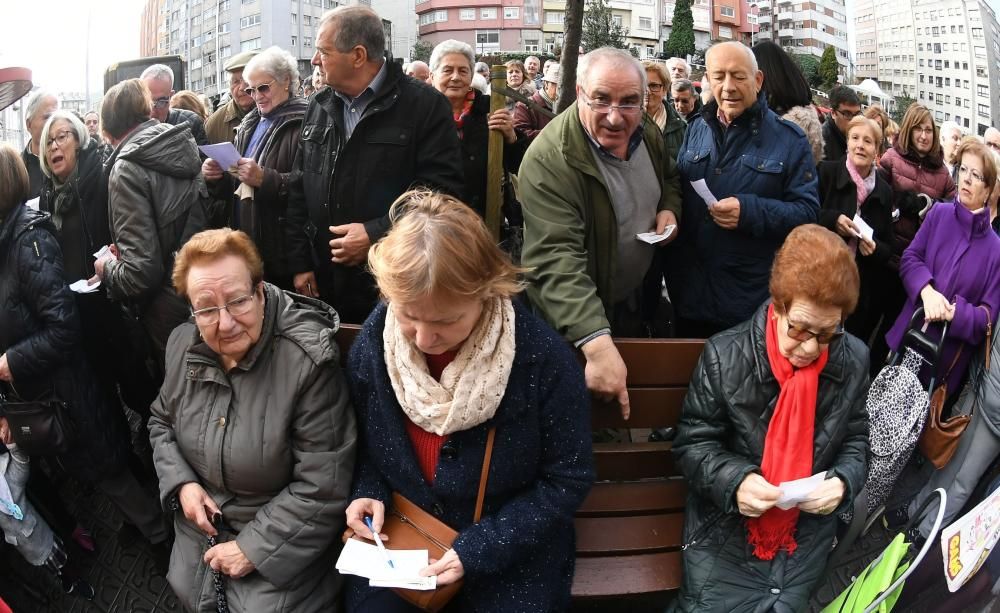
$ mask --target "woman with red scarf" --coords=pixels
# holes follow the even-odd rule
[[[673,450],[689,488],[685,519],[684,582],[674,606],[677,611],[766,611],[793,612],[805,610],[813,588],[820,579],[838,529],[837,513],[847,509],[865,484],[868,426],[864,403],[868,385],[868,350],[860,340],[844,332],[843,323],[858,302],[859,278],[854,255],[837,235],[815,224],[795,228],[775,257],[770,283],[771,301],[761,306],[751,320],[708,339],[691,381]],[[803,498],[785,499],[782,484],[816,475],[820,482]]]
[[[514,129],[512,112],[505,107],[490,114],[490,96],[482,94],[472,87],[475,59],[472,47],[466,43],[455,40],[446,40],[435,46],[430,59],[431,84],[450,101],[457,132],[462,144],[462,156],[464,176],[464,201],[481,215],[485,216],[486,203],[488,148],[490,130],[500,131],[504,139],[504,213],[508,226],[520,228],[523,224],[519,205],[514,198],[506,172],[516,172],[528,143],[525,137]]]

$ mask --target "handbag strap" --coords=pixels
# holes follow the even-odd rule
[[[977,305],[985,310],[987,315],[986,329],[985,354],[985,371],[988,371],[990,367],[990,362],[992,347],[992,318],[990,310],[986,305]]]
[[[495,425],[488,432],[483,464],[475,509],[474,522],[478,523],[481,518],[483,508],[488,477],[496,431]]]

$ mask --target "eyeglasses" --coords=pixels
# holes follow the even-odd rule
[[[980,172],[974,169],[971,169],[963,165],[961,165],[958,170],[958,174],[961,178],[962,175],[969,177],[972,182],[977,183],[985,183],[985,179]]]
[[[609,114],[612,110],[616,110],[623,115],[636,113],[641,110],[641,104],[635,104],[615,105],[602,101],[594,101],[585,92],[581,92],[585,98],[584,103],[594,112],[600,114]]]
[[[851,119],[858,116],[862,115],[862,110],[854,111],[854,112],[838,109],[834,111],[839,114],[846,119]]]
[[[191,311],[198,325],[209,326],[214,325],[219,322],[221,310],[226,310],[231,317],[235,318],[247,314],[253,307],[254,294],[252,293],[238,297],[228,302],[222,306],[212,307],[208,307]]]
[[[783,306],[788,329],[787,333],[790,338],[800,342],[806,342],[815,338],[818,344],[823,345],[829,344],[834,340],[841,337],[845,332],[842,322],[837,325],[835,329],[830,331],[816,332],[807,328],[806,326],[794,322],[787,316],[788,310]]]
[[[49,138],[46,143],[46,148],[50,148],[54,142],[59,148],[67,144],[70,138],[74,136],[74,132],[68,130],[61,131],[53,137]]]
[[[247,95],[252,97],[256,94],[267,94],[270,90],[271,85],[277,80],[273,79],[268,82],[255,87],[251,86],[244,89],[244,91]]]
[[[164,108],[169,106],[170,99],[167,97],[162,97],[164,98],[159,98],[153,101],[154,108]]]
[[[933,135],[934,130],[933,127],[929,128],[922,128],[918,126],[912,129],[912,133],[916,134]]]
[[[664,84],[660,83],[648,83],[647,86],[650,91],[660,91],[664,90]]]

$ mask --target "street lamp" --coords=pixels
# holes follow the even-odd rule
[[[759,26],[759,4],[756,2],[751,2],[747,5],[751,12],[747,13],[747,20],[751,27],[751,47],[753,47],[755,43],[755,34]]]

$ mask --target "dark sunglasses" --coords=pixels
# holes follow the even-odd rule
[[[256,94],[266,94],[270,91],[271,85],[276,81],[273,79],[268,82],[255,87],[251,86],[244,89],[244,91],[247,95],[252,97]]]
[[[836,328],[831,331],[815,332],[799,324],[794,323],[788,316],[788,311],[783,306],[788,329],[787,335],[791,338],[800,342],[806,342],[814,338],[822,345],[826,345],[839,338],[845,333],[842,322],[838,324]]]

